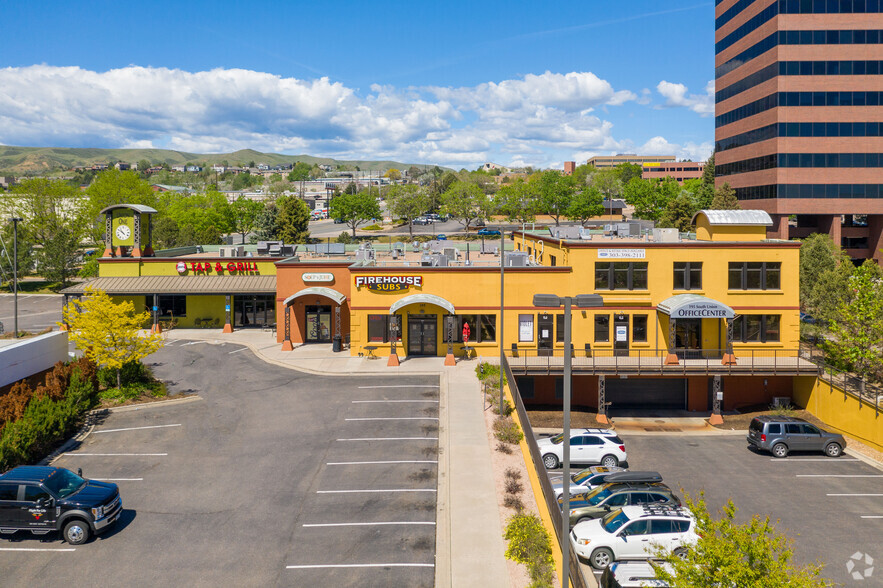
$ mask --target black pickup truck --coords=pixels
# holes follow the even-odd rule
[[[76,474],[66,469],[46,466],[19,466],[0,476],[0,534],[8,535],[20,531],[28,531],[36,535],[44,535],[53,531],[61,531],[63,539],[73,546],[83,544],[94,534],[102,533],[117,519],[123,510],[117,484],[84,479],[80,471]]]

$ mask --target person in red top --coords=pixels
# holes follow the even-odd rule
[[[468,342],[471,330],[469,325],[468,322],[464,322],[463,326],[462,335],[462,341],[464,344]]]

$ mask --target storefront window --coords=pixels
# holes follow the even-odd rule
[[[648,318],[647,315],[633,315],[632,320],[633,329],[632,338],[632,342],[647,342],[647,322]]]
[[[606,314],[601,315],[595,315],[594,332],[594,342],[609,342],[609,328],[610,316]]]
[[[741,315],[734,320],[734,340],[744,342],[778,342],[780,339],[780,315]]]
[[[160,295],[158,298],[159,316],[169,318],[186,317],[186,305],[187,295]]]
[[[368,315],[368,338],[369,342],[380,342],[385,343],[389,342],[389,315]]]
[[[496,315],[480,315],[480,341],[485,342],[496,342]]]
[[[534,316],[531,314],[519,314],[519,342],[532,342],[534,338],[533,332],[534,324]]]

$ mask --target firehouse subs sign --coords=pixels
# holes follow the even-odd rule
[[[219,275],[226,273],[241,273],[258,272],[258,267],[256,262],[250,261],[231,261],[229,262],[179,262],[176,266],[177,271],[182,274],[188,271],[200,273],[215,273]]]
[[[364,287],[370,290],[390,292],[401,291],[405,291],[413,287],[418,288],[422,288],[422,276],[355,276],[355,285],[358,289]]]

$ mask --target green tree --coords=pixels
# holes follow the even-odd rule
[[[534,222],[536,217],[536,198],[527,182],[520,178],[513,183],[503,187],[497,192],[496,197],[497,206],[500,213],[504,215],[510,222],[529,223]]]
[[[279,225],[277,221],[278,209],[275,202],[270,201],[265,203],[263,208],[256,218],[254,241],[261,241],[278,240]]]
[[[623,186],[627,184],[632,178],[642,178],[643,170],[641,165],[627,163],[623,163],[618,165],[614,168],[617,176],[620,181],[620,185]]]
[[[669,227],[676,228],[681,232],[689,232],[692,227],[692,218],[699,209],[692,195],[687,190],[681,190],[680,194],[669,200],[664,211],[660,216],[658,223],[658,227]]]
[[[146,159],[142,159],[137,162],[137,169],[139,173],[144,174],[151,166],[150,161]]]
[[[395,185],[391,187],[387,193],[386,200],[388,209],[393,216],[407,221],[409,230],[409,236],[413,238],[413,219],[428,211],[430,203],[429,197],[425,189],[414,184],[408,184],[406,185]]]
[[[685,503],[695,517],[698,542],[686,551],[683,558],[660,546],[656,547],[655,557],[667,563],[670,568],[651,561],[656,573],[656,577],[672,588],[772,587],[779,588],[818,588],[831,586],[830,582],[820,577],[822,566],[818,563],[797,568],[792,562],[793,550],[791,541],[777,530],[768,517],[754,516],[746,523],[736,522],[737,508],[730,499],[722,509],[720,518],[714,518],[708,511],[703,495],[697,501],[686,495]]]
[[[332,218],[342,220],[352,231],[352,236],[356,237],[356,230],[359,225],[367,221],[381,216],[380,208],[375,196],[365,191],[361,191],[354,194],[345,193],[331,200],[329,213]]]
[[[442,213],[454,218],[463,224],[467,233],[471,224],[475,221],[481,219],[486,209],[486,196],[477,185],[457,180],[452,183],[448,189],[440,196],[441,209]]]
[[[612,199],[623,197],[624,184],[641,178],[640,173],[636,176],[632,173],[626,172],[621,174],[618,168],[602,170],[598,171],[591,176],[590,184],[598,189],[605,199],[613,200]],[[629,181],[624,183],[621,177],[629,176]],[[632,164],[622,164],[626,166]]]
[[[120,384],[120,371],[125,364],[138,361],[160,349],[163,345],[162,335],[157,333],[144,335],[140,332],[150,319],[150,312],[135,313],[134,305],[130,300],[116,303],[104,292],[87,288],[83,297],[68,303],[63,309],[63,318],[69,328],[70,338],[85,355],[99,366],[116,370],[118,388]]]
[[[669,177],[660,180],[642,180],[634,177],[624,188],[623,192],[626,202],[635,208],[634,217],[647,220],[659,221],[671,202],[681,192],[681,186],[673,179]]]
[[[715,192],[711,205],[711,209],[716,210],[739,210],[742,208],[734,189],[730,187],[728,183],[726,183],[719,187]]]
[[[230,205],[234,232],[240,233],[242,238],[240,242],[245,243],[245,237],[247,233],[255,228],[258,215],[260,214],[264,207],[260,202],[249,199],[241,195]]]
[[[108,206],[119,204],[139,204],[159,208],[159,199],[156,192],[151,189],[151,184],[142,179],[138,173],[132,170],[120,171],[114,168],[110,168],[99,173],[85,192],[88,200],[86,212],[91,230],[92,239],[96,242],[103,241],[105,228],[100,211]]]
[[[292,171],[288,174],[287,178],[289,182],[294,182],[305,181],[310,179],[311,166],[304,162],[299,161],[294,164]]]
[[[62,287],[66,286],[70,278],[77,275],[81,257],[79,252],[80,236],[80,228],[67,225],[60,225],[50,240],[44,243],[38,258],[38,268],[45,279],[50,282],[60,283]]]
[[[876,381],[883,381],[883,357],[880,346],[883,341],[883,270],[872,260],[867,260],[848,277],[845,297],[838,306],[835,320],[829,326],[834,340],[825,342],[823,346],[827,356],[834,365],[856,373],[859,377]]]
[[[275,201],[278,212],[276,219],[278,226],[277,237],[289,244],[306,243],[310,237],[308,228],[310,217],[310,211],[305,202],[296,196],[282,196]]]
[[[800,277],[800,306],[816,318],[832,318],[823,316],[823,311],[836,309],[846,290],[846,281],[852,272],[853,266],[847,254],[832,239],[828,234],[814,233],[802,241],[800,251],[799,273]],[[838,275],[842,275],[841,279],[833,279]],[[836,298],[832,305],[832,295]]]
[[[30,275],[35,268],[34,251],[34,242],[26,222],[19,222],[17,229],[17,274],[18,278]],[[9,216],[4,215],[0,220],[0,237],[7,248],[7,255],[0,254],[0,277],[5,280],[9,280],[11,290],[11,283],[13,275],[13,241],[15,237],[13,223],[8,221]]]
[[[583,227],[587,220],[593,217],[604,214],[603,197],[600,191],[594,186],[587,186],[575,194],[566,212],[567,218],[579,221]]]
[[[170,192],[163,194],[164,204],[167,216],[175,220],[181,230],[179,237],[184,235],[183,231],[184,227],[190,227],[195,238],[206,239],[197,244],[220,244],[222,235],[234,231],[233,211],[225,195],[212,188],[204,192],[195,193],[183,198]],[[183,242],[178,245],[189,244]]]
[[[401,180],[402,176],[401,172],[395,168],[391,168],[383,175],[393,182],[397,182],[397,181]]]
[[[177,222],[172,218],[165,216],[161,216],[153,221],[153,241],[156,249],[167,249],[179,246],[179,227]]]
[[[564,175],[557,171],[549,170],[533,176],[529,182],[532,192],[536,195],[538,212],[551,216],[557,227],[560,223],[560,217],[565,215],[572,200],[575,188],[573,177]]]

